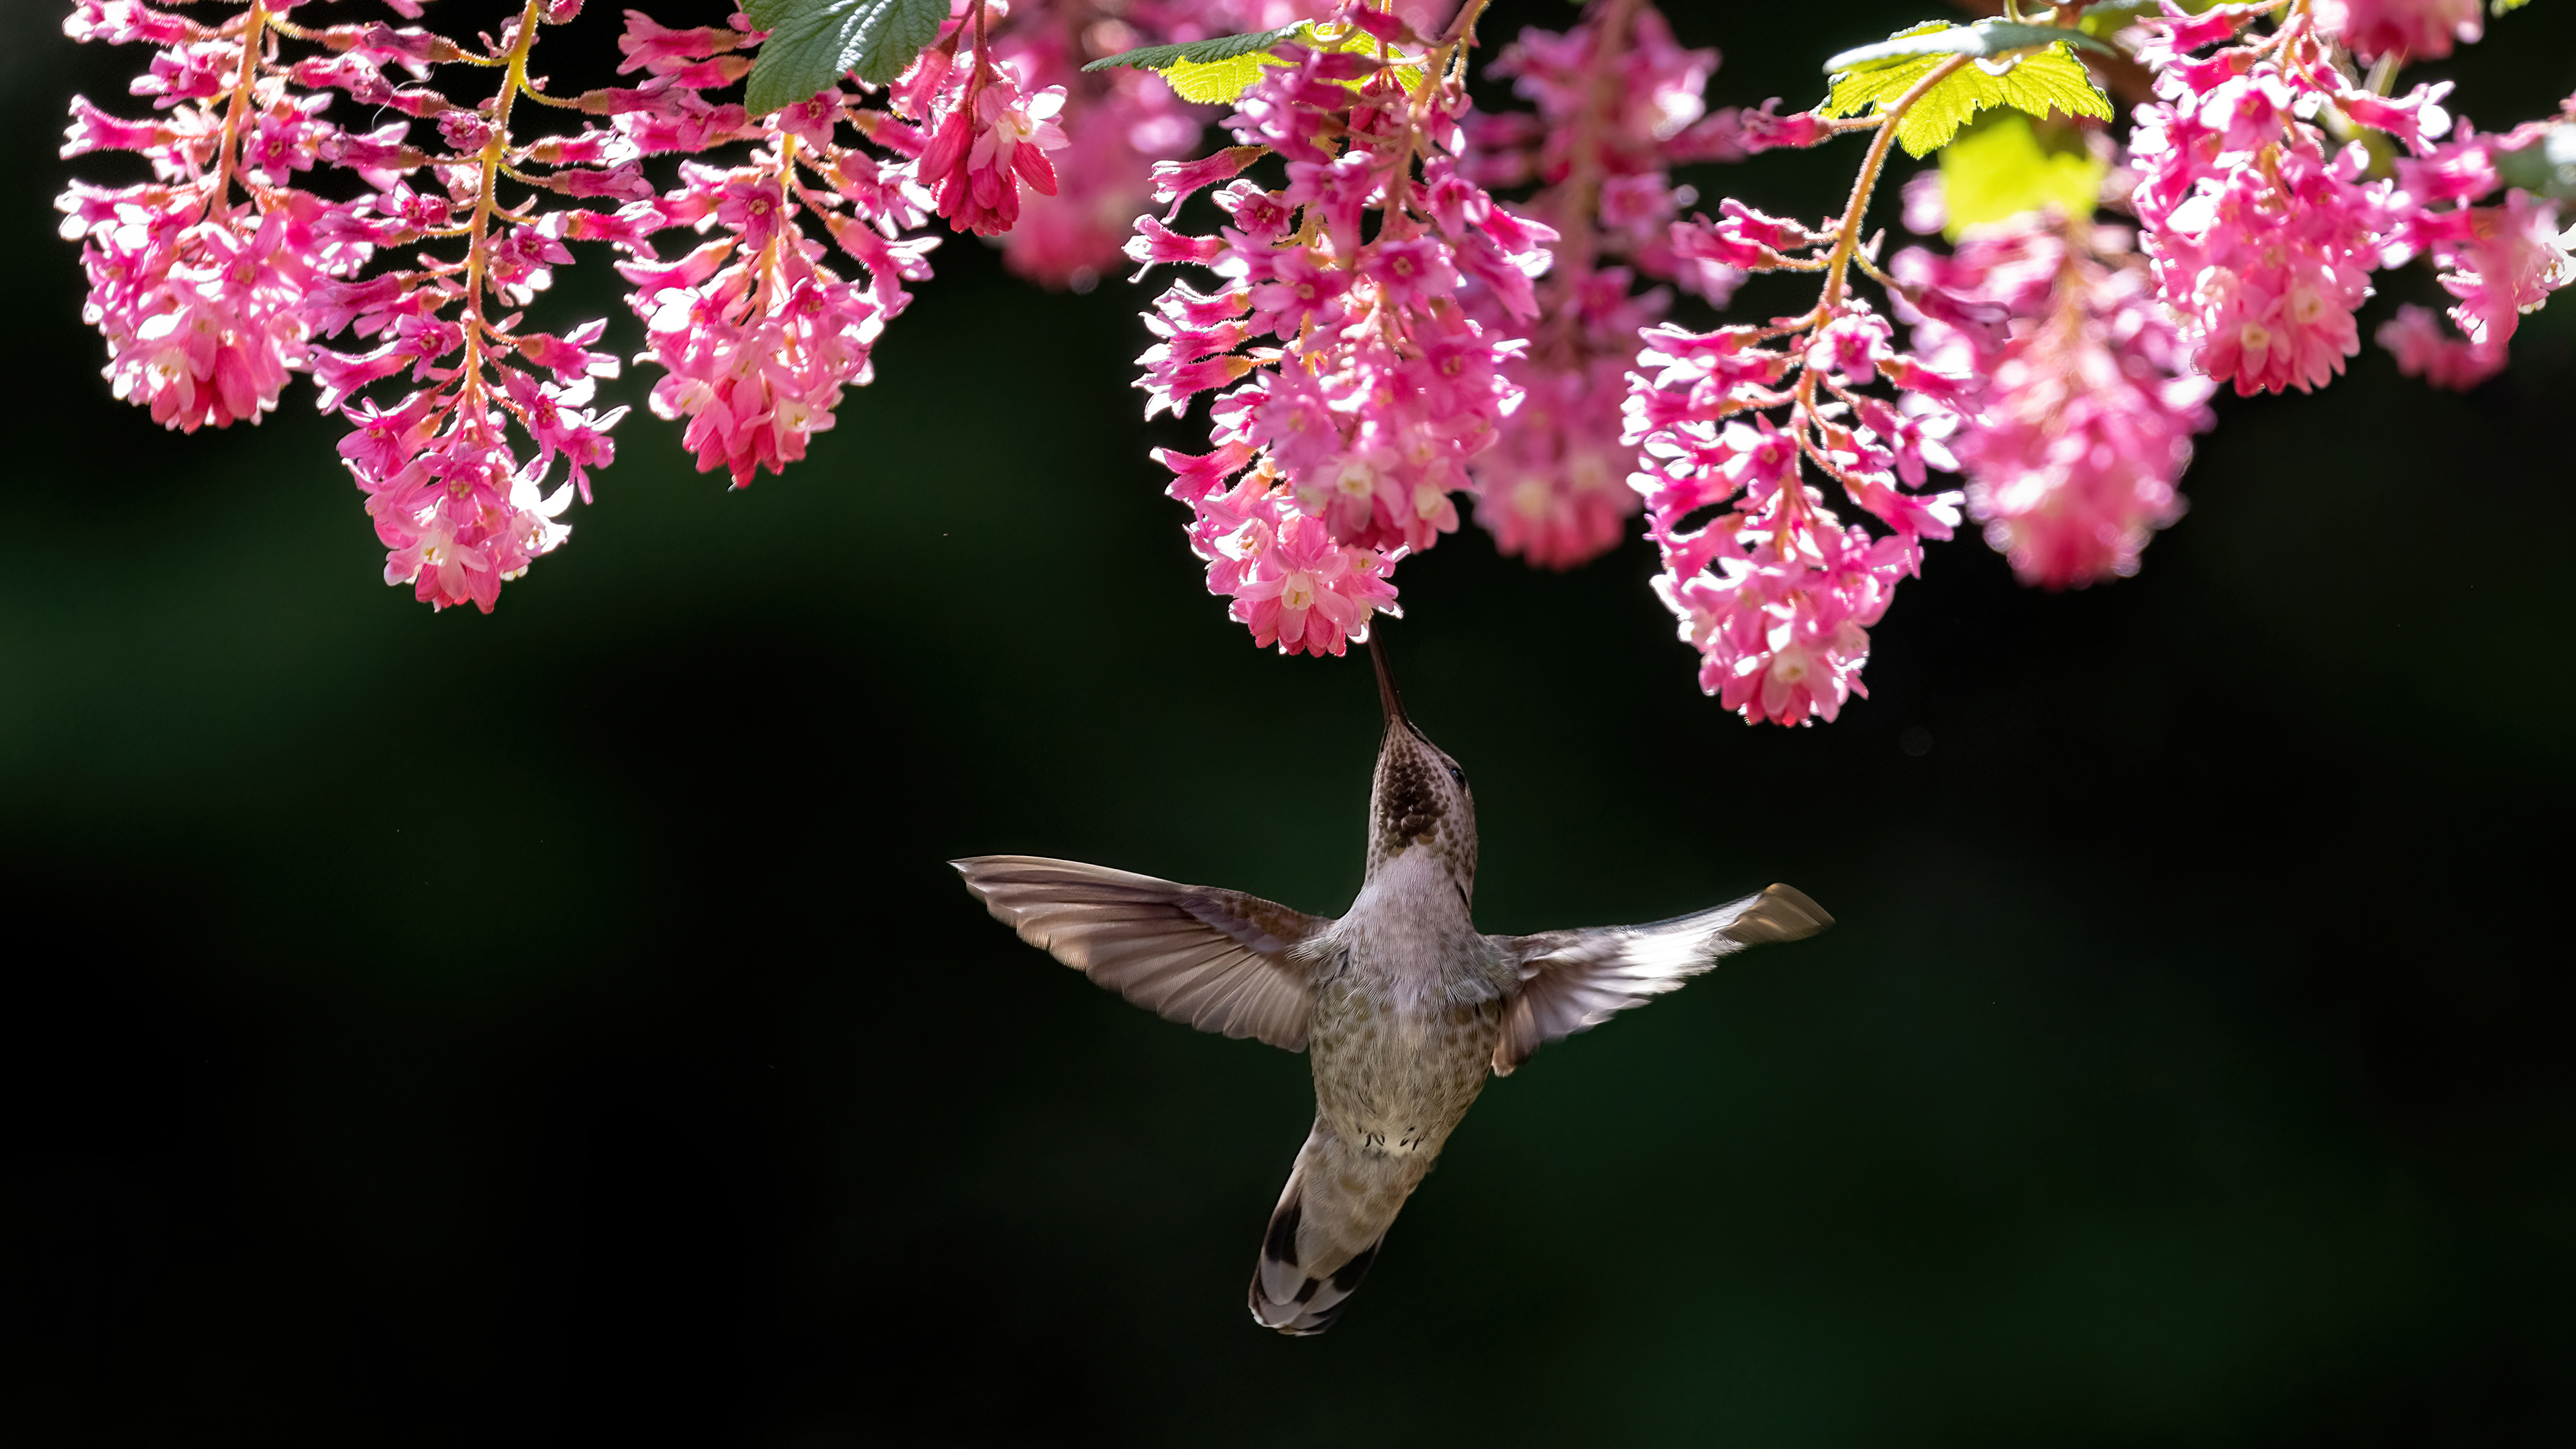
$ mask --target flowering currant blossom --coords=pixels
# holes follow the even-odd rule
[[[2140,107],[2130,152],[2140,177],[2131,198],[2163,299],[2183,319],[2197,368],[2244,394],[2312,389],[2329,381],[2360,348],[2354,312],[2372,291],[2367,276],[2405,225],[2405,202],[2390,179],[2370,179],[2371,152],[2358,140],[2336,147],[2316,119],[2325,106],[2420,150],[2449,128],[2440,102],[2449,85],[2421,86],[2400,101],[2383,98],[2350,84],[2309,10],[2294,8],[2278,29],[2195,60],[2188,53],[2217,39],[2234,39],[2234,27],[2252,7],[2224,7],[2196,18],[2175,10],[2152,22],[2144,55],[2156,72],[2157,103]]]
[[[949,20],[938,42],[924,50],[894,89],[897,110],[925,119],[931,136],[918,155],[917,172],[935,196],[936,211],[957,230],[994,237],[1010,231],[1018,219],[1022,187],[1045,196],[1057,191],[1057,174],[1046,153],[1067,145],[1067,135],[1055,118],[1066,100],[1063,86],[1026,89],[1015,67],[994,58],[987,29],[999,7],[982,0],[969,0],[967,17]]]
[[[1817,231],[1726,199],[1715,222],[1701,216],[1672,229],[1675,250],[1748,271],[1821,272],[1824,284],[1810,311],[1763,326],[1734,326],[1703,334],[1669,326],[1650,329],[1626,407],[1628,441],[1643,447],[1635,477],[1663,566],[1653,584],[1701,656],[1701,687],[1752,722],[1830,721],[1861,684],[1870,627],[1883,615],[1901,578],[1919,571],[1923,540],[1948,538],[1960,516],[1958,492],[1925,492],[1929,467],[1955,466],[1942,441],[1971,407],[1972,379],[1895,348],[1890,323],[1848,288],[1862,221],[1895,125],[1905,107],[1964,61],[1940,65],[1873,125],[1878,129],[1846,213]],[[1882,535],[1836,513],[1805,476],[1809,464],[1836,482],[1847,501],[1886,530]],[[1855,127],[1810,116],[1819,132]]]
[[[2446,386],[2468,386],[2499,368],[2515,318],[2569,278],[2550,206],[2514,191],[2498,209],[2463,206],[2497,188],[2494,156],[2538,141],[2537,126],[2491,139],[2464,135],[2447,146],[2449,83],[2419,84],[2399,98],[2353,83],[2339,50],[2383,58],[2384,70],[2408,54],[2438,56],[2477,33],[2477,9],[2401,0],[2293,7],[2269,34],[2237,34],[2238,26],[2270,6],[2222,6],[2194,18],[2173,7],[2147,25],[2141,56],[2155,71],[2158,103],[2141,107],[2130,153],[2141,174],[2132,199],[2165,301],[2183,316],[2197,367],[2246,394],[2326,383],[2359,348],[2353,312],[2370,293],[2369,270],[2425,253],[2441,268],[2465,342],[2445,338],[2419,308],[2405,311],[2380,334],[2404,367]],[[2372,154],[2358,138],[2334,148],[2323,127],[2330,114],[2347,127],[2382,131],[2402,150],[2395,179],[2372,178]],[[2191,54],[2215,41],[2229,42],[2204,58]]]
[[[2454,41],[2474,44],[2483,34],[2483,7],[2479,0],[2313,0],[2319,28],[2340,40],[2358,59],[2371,63],[2388,56],[2409,60],[2440,60],[2451,55]]]
[[[1541,182],[1539,191],[1512,209],[1559,232],[1554,267],[1540,286],[1540,313],[1525,353],[1505,361],[1505,376],[1526,394],[1522,405],[1502,421],[1498,443],[1469,466],[1480,491],[1475,515],[1504,551],[1548,568],[1572,568],[1615,547],[1641,501],[1622,481],[1633,450],[1621,441],[1620,404],[1646,328],[1669,308],[1670,291],[1634,292],[1636,274],[1669,281],[1722,307],[1744,274],[1735,268],[1675,250],[1670,225],[1695,193],[1668,180],[1667,165],[1739,157],[1735,114],[1707,115],[1701,97],[1717,53],[1678,47],[1662,15],[1642,0],[1594,0],[1580,24],[1564,34],[1526,28],[1488,69],[1509,78],[1536,110],[1470,116],[1467,167],[1478,182],[1498,188]],[[1475,287],[1469,307],[1480,323],[1509,333],[1513,324],[1490,292]]]
[[[726,466],[737,482],[799,456],[848,381],[865,381],[868,346],[920,276],[924,243],[893,240],[928,204],[903,158],[923,149],[919,134],[896,118],[851,108],[837,89],[759,122],[706,96],[750,69],[741,27],[669,30],[632,11],[619,47],[642,84],[556,98],[527,76],[542,31],[575,18],[582,0],[530,0],[476,50],[418,29],[367,21],[310,29],[287,18],[298,0],[258,0],[209,25],[124,0],[81,0],[65,28],[77,39],[156,46],[149,72],[133,86],[167,114],[154,122],[121,120],[77,99],[65,151],[141,150],[156,181],[117,190],[77,184],[59,201],[91,275],[90,317],[107,337],[117,387],[173,427],[219,426],[273,407],[290,371],[312,372],[320,405],[353,425],[340,449],[386,550],[385,577],[435,606],[492,608],[501,586],[567,537],[561,514],[615,456],[610,434],[625,409],[595,407],[596,380],[618,374],[600,318],[545,332],[524,323],[576,243],[608,242],[626,251],[656,358],[671,373],[653,393],[656,412],[682,419],[703,468]],[[737,144],[758,150],[748,167],[683,166],[681,189],[661,198],[642,170],[643,157]],[[814,213],[870,273],[865,286],[833,277],[795,218]],[[676,224],[724,234],[673,263],[655,256],[653,235]],[[498,85],[477,104],[455,102],[430,82],[443,68]],[[290,184],[317,167],[348,173],[338,202]],[[891,163],[835,140],[841,124],[884,137]],[[335,91],[368,119],[364,131],[334,123]]]
[[[2464,391],[2505,368],[2510,340],[2523,314],[2535,310],[2576,275],[2558,227],[2554,204],[2510,188],[2500,206],[2471,206],[2500,187],[2498,159],[2540,143],[2547,128],[2537,122],[2497,135],[2462,134],[2419,158],[2400,158],[2396,167],[2406,203],[2405,225],[2391,250],[2391,260],[2421,253],[2436,265],[2441,286],[2457,300],[2448,313],[2459,335],[2447,334],[2426,307],[2406,305],[2376,335],[2404,372],[2442,387]]]
[[[337,208],[294,184],[336,129],[316,119],[322,105],[261,63],[266,12],[213,25],[112,0],[84,0],[64,23],[71,38],[157,46],[152,70],[134,82],[134,93],[153,97],[154,118],[128,121],[75,96],[62,157],[104,150],[139,151],[150,164],[154,180],[113,189],[76,182],[58,201],[65,239],[79,240],[90,289],[83,317],[106,338],[114,395],[148,408],[156,422],[183,431],[250,420],[275,407],[290,373],[307,365],[310,330],[300,305],[314,284],[364,265],[371,247],[336,228]]]
[[[1470,486],[1467,461],[1489,445],[1520,395],[1502,371],[1517,347],[1470,316],[1459,297],[1469,277],[1490,290],[1506,316],[1528,318],[1553,232],[1501,209],[1457,168],[1458,119],[1466,104],[1454,36],[1410,57],[1401,47],[1421,44],[1385,13],[1358,11],[1349,17],[1382,43],[1366,53],[1306,47],[1243,94],[1227,124],[1240,144],[1202,160],[1156,168],[1174,215],[1191,193],[1214,184],[1227,223],[1212,235],[1183,235],[1152,215],[1139,219],[1129,255],[1145,266],[1187,262],[1214,274],[1207,290],[1176,281],[1146,320],[1161,341],[1141,358],[1148,417],[1216,389],[1209,453],[1157,452],[1175,476],[1169,491],[1193,510],[1192,544],[1208,562],[1208,582],[1264,647],[1339,655],[1394,598],[1391,565],[1458,527],[1455,493]],[[1284,187],[1272,191],[1238,174],[1268,153],[1284,163]]]
[[[1036,4],[1023,0],[993,32],[992,53],[1031,90],[1062,88],[1069,94],[1059,120],[1067,144],[1049,155],[1057,179],[1054,193],[1027,191],[1021,197],[1018,223],[1000,241],[1009,270],[1045,285],[1087,291],[1122,261],[1134,218],[1148,208],[1154,163],[1183,156],[1197,146],[1207,120],[1220,113],[1184,101],[1163,81],[1135,68],[1082,71],[1083,64],[1148,45],[1192,42],[1226,34],[1265,31],[1329,12],[1329,0],[1052,0]]]
[[[1926,360],[1947,372],[1979,378],[1978,407],[1960,415],[1946,445],[1966,477],[1966,509],[2023,582],[2059,589],[2132,574],[2151,532],[2172,522],[2184,508],[2175,486],[2191,455],[2191,435],[2211,426],[2209,379],[2187,375],[2179,337],[2122,230],[2049,210],[1967,230],[1949,258],[1912,248],[1896,256],[1890,271],[1906,288],[1895,310],[1914,324],[1913,343]]]
[[[729,30],[670,31],[629,32],[629,64],[654,76],[646,88],[682,128],[675,134],[652,111],[621,114],[619,127],[639,152],[700,148],[720,138],[755,142],[746,163],[730,167],[682,162],[679,187],[638,209],[715,237],[672,262],[655,255],[649,227],[610,238],[632,255],[617,268],[636,288],[628,302],[647,323],[651,359],[666,371],[650,397],[656,416],[685,422],[684,441],[703,471],[726,470],[736,488],[748,485],[761,467],[777,473],[804,456],[811,434],[829,429],[844,387],[870,381],[872,344],[909,301],[903,283],[927,279],[930,238],[903,239],[902,230],[923,225],[930,202],[906,158],[924,149],[920,131],[839,85],[754,123],[736,106],[715,106],[691,85],[736,38]],[[848,280],[827,266],[827,250],[803,225],[810,216],[866,274]],[[851,133],[872,138],[889,156],[847,141]]]

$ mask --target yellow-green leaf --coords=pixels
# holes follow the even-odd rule
[[[1981,119],[1941,150],[1939,161],[1947,220],[1943,233],[1954,242],[1965,228],[2005,219],[2054,205],[2070,217],[2088,217],[2095,208],[2107,166],[2080,145],[2054,146],[2044,144],[2030,119],[2017,111],[2004,111]]]
[[[2009,108],[2042,118],[2052,111],[2110,119],[2113,111],[2065,42],[2060,43],[1995,59],[1971,58],[1924,95],[1897,121],[1896,139],[1911,154],[1920,158],[1943,146],[1982,108]],[[1871,67],[1848,70],[1835,77],[1829,97],[1821,109],[1826,116],[1846,116],[1884,110],[1952,56],[1930,52]],[[1890,39],[1904,39],[1954,28],[1932,23],[1903,31]]]
[[[2492,0],[2491,10],[2494,15],[2500,16],[2522,7],[2529,0]]]
[[[1271,31],[1224,37],[1192,44],[1147,47],[1089,63],[1086,71],[1124,65],[1148,69],[1164,77],[1182,100],[1205,104],[1231,104],[1260,79],[1263,69],[1291,64],[1266,47],[1292,38],[1317,50],[1376,54],[1380,43],[1356,26],[1301,23]],[[1417,90],[1424,80],[1420,58],[1387,52],[1399,82],[1407,92]],[[1362,82],[1342,82],[1355,90]]]
[[[1337,27],[1327,24],[1310,27],[1306,43],[1320,50],[1376,55],[1381,42],[1356,26]],[[1408,93],[1417,92],[1423,80],[1422,56],[1407,56],[1400,50],[1390,47],[1386,51],[1388,61],[1401,87]],[[1356,90],[1366,82],[1362,80],[1341,82],[1344,86]]]
[[[1208,63],[1178,60],[1158,71],[1182,100],[1199,103],[1230,103],[1258,81],[1264,68],[1284,66],[1289,63],[1264,50]]]

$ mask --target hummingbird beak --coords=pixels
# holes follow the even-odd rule
[[[1382,642],[1382,631],[1373,627],[1370,631],[1369,648],[1379,690],[1382,711],[1388,730],[1409,724]]]

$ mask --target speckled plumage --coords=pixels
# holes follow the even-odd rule
[[[956,861],[970,890],[1026,940],[1141,1004],[1194,1026],[1309,1051],[1318,1113],[1265,1233],[1248,1297],[1257,1322],[1296,1335],[1329,1327],[1373,1261],[1387,1230],[1491,1075],[1508,1074],[1539,1047],[1670,988],[1743,946],[1810,935],[1831,920],[1803,894],[1779,885],[1724,906],[1652,924],[1501,937],[1477,933],[1471,916],[1478,843],[1473,803],[1463,770],[1410,722],[1373,638],[1386,727],[1372,789],[1365,884],[1342,918],[1318,918],[1236,892],[1188,886],[1072,862],[1005,856]]]

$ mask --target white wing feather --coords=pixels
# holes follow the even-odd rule
[[[1757,944],[1800,939],[1827,928],[1833,919],[1802,892],[1777,883],[1762,892],[1722,906],[1652,924],[1558,931],[1514,938],[1494,938],[1499,949],[1518,965],[1522,984],[1494,1052],[1493,1069],[1506,1075],[1543,1045],[1591,1027],[1658,994],[1674,990],[1727,955]]]

